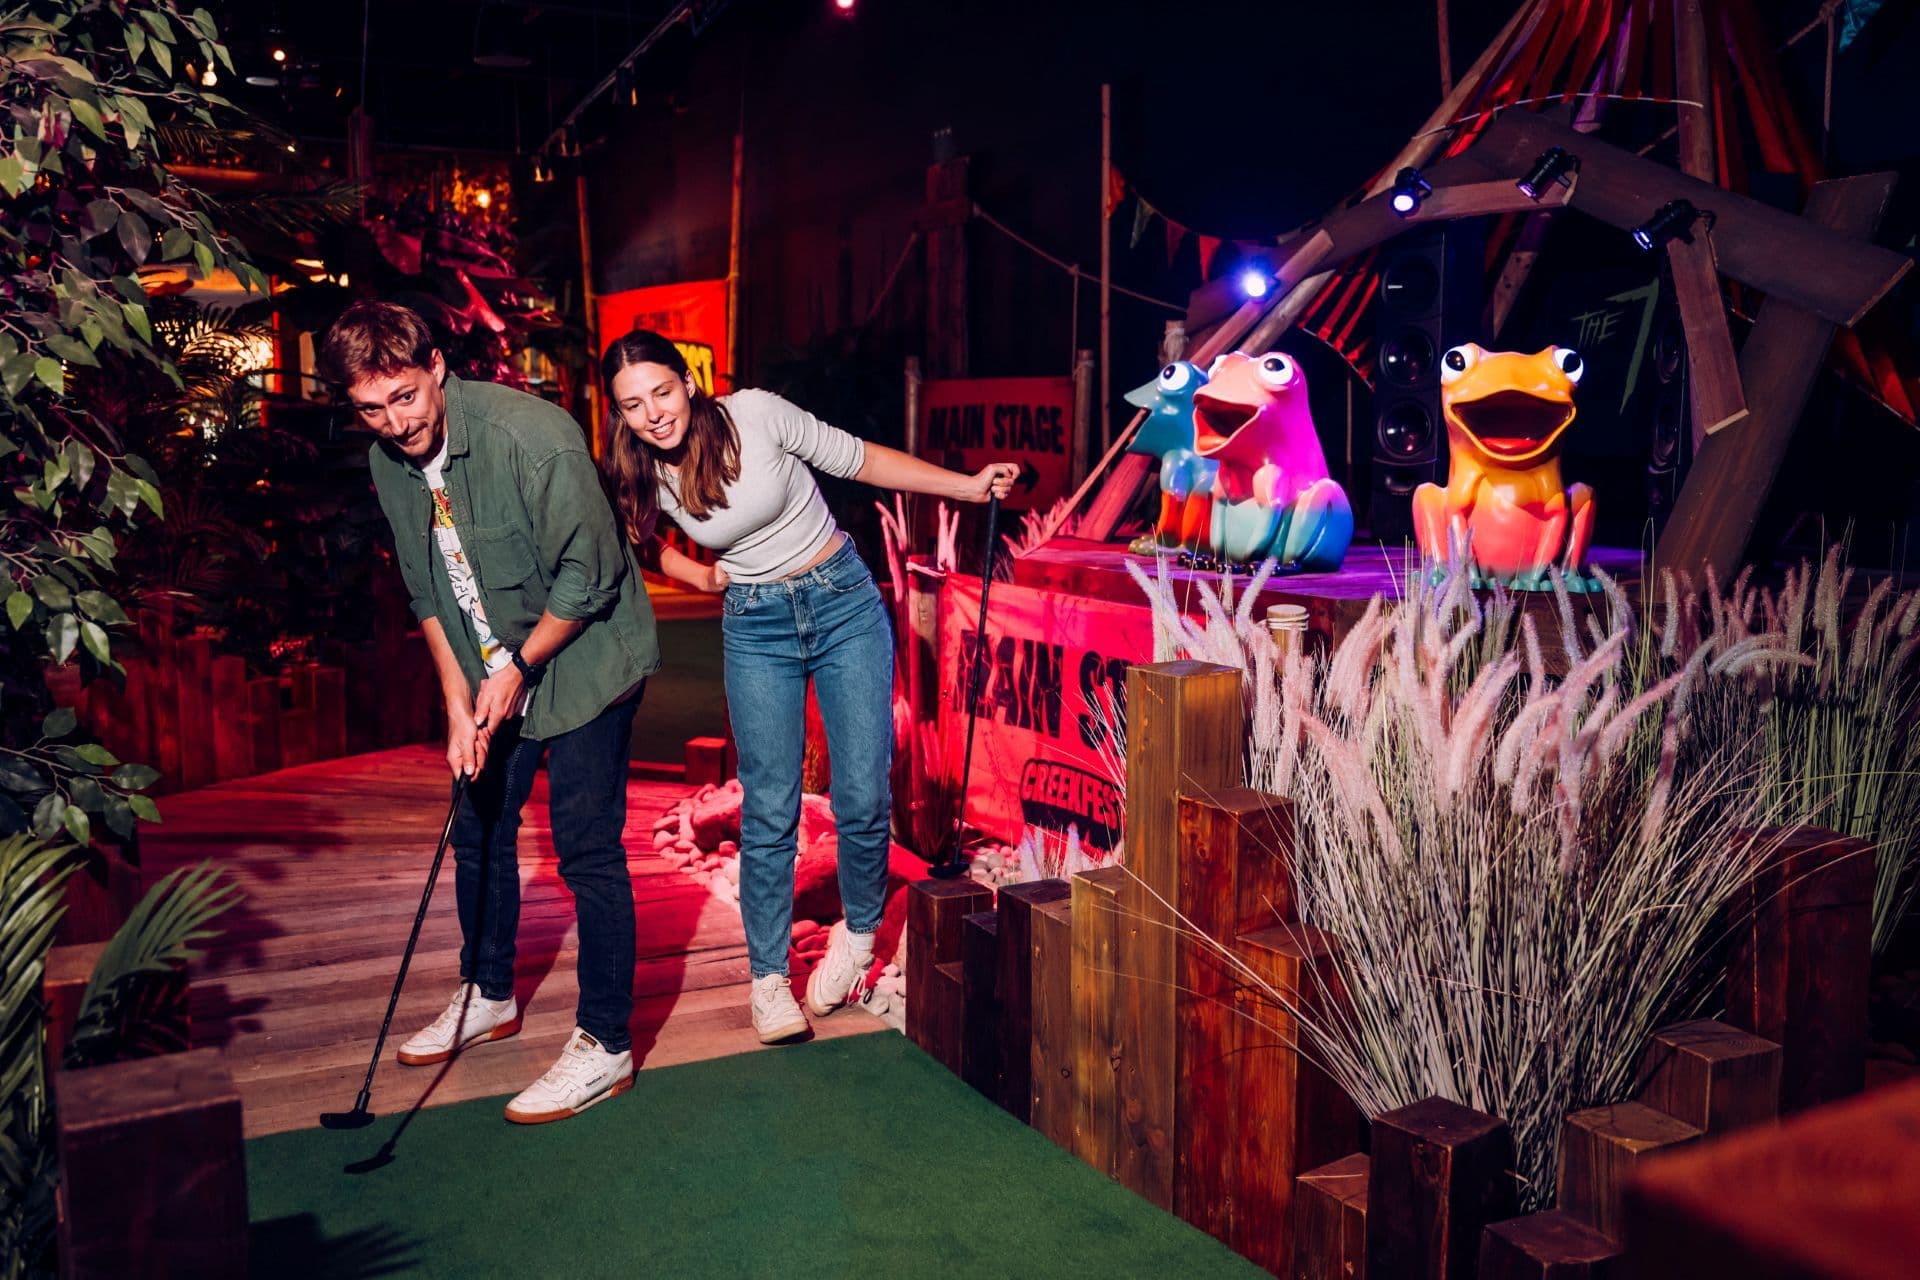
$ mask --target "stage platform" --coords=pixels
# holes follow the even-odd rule
[[[1308,607],[1311,630],[1336,640],[1364,613],[1368,600],[1377,594],[1398,599],[1411,573],[1419,572],[1419,557],[1411,547],[1388,549],[1378,544],[1354,544],[1337,573],[1275,573],[1263,587],[1256,615],[1272,604],[1293,603]],[[1123,545],[1061,537],[1012,562],[1013,583],[1040,591],[1097,599],[1128,605],[1144,605],[1145,597],[1125,567],[1131,560],[1151,575],[1156,571],[1152,558],[1130,554]],[[1638,549],[1594,548],[1589,562],[1621,582],[1632,593],[1637,591],[1644,557]],[[1192,585],[1203,581],[1218,588],[1220,573],[1180,568],[1177,557],[1167,557],[1168,571],[1177,584],[1175,598],[1198,601]],[[1530,613],[1553,610],[1551,593],[1521,593]]]
[[[320,1112],[349,1108],[363,1077],[448,804],[448,775],[441,747],[418,746],[352,757],[231,782],[162,799],[163,824],[142,828],[142,871],[149,884],[173,868],[209,859],[235,875],[247,899],[217,922],[221,935],[190,971],[193,1045],[224,1048],[243,1101],[245,1133],[254,1136],[313,1127]],[[404,1068],[392,1059],[399,1042],[442,1009],[458,980],[452,858],[447,858],[375,1083],[372,1107],[383,1118],[425,1106],[518,1092],[553,1063],[573,1025],[577,936],[573,907],[553,856],[543,773],[527,808],[521,835],[522,909],[516,989],[526,1021],[518,1037],[474,1049],[444,1067]],[[626,841],[634,880],[638,936],[633,1030],[636,1064],[644,1069],[758,1050],[747,1011],[748,964],[739,914],[652,853],[651,821],[690,791],[685,785],[630,782]],[[846,1010],[815,1023],[822,1039],[879,1030],[883,1024],[862,1010]]]

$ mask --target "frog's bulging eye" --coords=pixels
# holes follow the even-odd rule
[[[1230,353],[1222,353],[1213,360],[1207,371],[1207,376],[1209,380],[1217,376],[1224,365],[1228,363]]]
[[[1584,359],[1574,350],[1555,347],[1551,355],[1556,365],[1565,375],[1570,383],[1577,384],[1584,371]]]
[[[1261,381],[1269,387],[1277,389],[1289,386],[1294,382],[1296,375],[1296,368],[1290,357],[1278,352],[1270,352],[1258,360],[1257,369]]]
[[[1443,384],[1449,384],[1457,381],[1477,362],[1478,350],[1470,343],[1449,349],[1444,355],[1441,362],[1440,379]]]
[[[1176,394],[1191,389],[1199,379],[1199,370],[1187,362],[1177,361],[1167,365],[1160,373],[1158,381],[1158,391],[1167,394]]]

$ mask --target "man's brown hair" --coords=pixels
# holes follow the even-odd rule
[[[392,376],[410,368],[430,368],[436,343],[425,321],[413,309],[387,302],[364,300],[351,304],[327,330],[316,357],[321,377],[329,382],[345,388],[368,377]]]

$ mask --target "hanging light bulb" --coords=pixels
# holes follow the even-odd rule
[[[214,66],[208,65],[199,78],[199,82],[203,87],[212,88],[218,84],[218,76]]]
[[[1409,217],[1417,210],[1426,196],[1432,193],[1432,187],[1416,168],[1408,167],[1400,170],[1393,186],[1390,206],[1394,213],[1402,217]]]

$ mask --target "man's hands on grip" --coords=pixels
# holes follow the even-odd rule
[[[448,735],[447,758],[451,770],[457,776],[476,777],[484,766],[490,733],[478,727],[473,713],[459,702],[451,700],[448,705]]]

